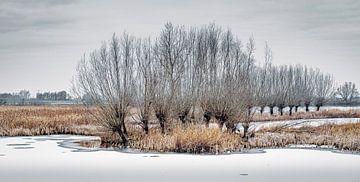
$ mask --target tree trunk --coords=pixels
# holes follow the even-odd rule
[[[148,121],[147,120],[143,120],[144,127],[143,127],[145,134],[148,134],[149,132]]]
[[[217,120],[219,124],[219,128],[222,129],[225,124],[226,124],[228,120],[228,116],[226,114],[223,113],[215,115],[215,117]]]
[[[309,105],[311,104],[305,104],[306,110],[306,112],[309,112]]]
[[[292,111],[294,106],[289,106],[289,115],[292,116]]]
[[[195,111],[194,110],[196,109],[193,109],[191,114],[190,117],[190,122],[195,122]]]
[[[321,111],[320,110],[321,105],[317,105],[316,108],[317,106],[317,111]]]
[[[128,145],[128,138],[126,134],[125,135],[122,129],[124,128],[120,127],[116,129],[116,131],[120,137],[122,141],[122,145],[125,147],[129,146]]]
[[[211,117],[211,112],[207,111],[205,111],[204,116],[203,114],[205,122],[205,125],[208,129],[210,121]]]
[[[165,118],[165,114],[164,114],[161,112],[160,112],[156,114],[156,116],[159,122],[162,134],[165,134],[165,124],[166,120]]]
[[[272,105],[270,108],[270,115],[273,115],[274,113],[274,107]]]
[[[209,128],[210,120],[206,120],[205,123],[205,127],[208,128]]]
[[[232,122],[228,122],[227,124],[226,122],[226,127],[228,131],[234,133],[236,130],[235,124]]]
[[[160,123],[161,131],[162,134],[165,134],[165,122],[161,121]]]
[[[244,123],[242,124],[244,131],[244,133],[242,137],[245,141],[247,141],[249,137],[248,136],[249,129],[250,125],[249,123]]]
[[[283,116],[283,107],[279,107],[279,111],[281,116]]]
[[[264,110],[264,108],[266,107],[262,106],[260,108],[260,113],[263,114]]]
[[[126,147],[128,146],[128,140],[126,127],[124,119],[125,114],[120,112],[119,111],[116,107],[116,109],[115,116],[118,124],[115,127],[114,125],[113,131],[117,132],[119,135],[122,141],[123,146]]]
[[[129,143],[127,135],[124,135],[124,133],[121,137],[123,146],[126,147],[128,146],[128,141]]]
[[[227,121],[225,121],[221,119],[220,119],[218,123],[219,123],[219,129],[221,130],[224,126],[226,122]]]
[[[179,118],[183,125],[184,124],[186,123],[185,116],[184,115],[180,115]]]
[[[299,112],[298,111],[299,106],[295,106],[295,112]]]
[[[126,135],[128,135],[127,129],[125,123],[125,121],[122,121],[123,133]]]

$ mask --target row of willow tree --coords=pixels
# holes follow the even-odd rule
[[[223,30],[214,24],[198,27],[187,28],[183,26],[175,26],[167,22],[157,39],[139,39],[125,33],[120,37],[113,36],[111,40],[81,60],[77,69],[77,75],[74,83],[77,93],[87,95],[99,109],[95,117],[108,128],[119,134],[125,145],[128,141],[128,136],[125,119],[128,115],[128,107],[135,107],[139,109],[138,118],[145,132],[149,133],[149,121],[153,113],[156,117],[162,132],[165,133],[175,121],[185,123],[189,121],[203,122],[208,126],[211,118],[215,119],[221,128],[225,126],[231,131],[235,131],[236,123],[250,123],[254,112],[254,107],[260,107],[261,113],[267,105],[273,115],[273,108],[277,107],[282,114],[285,107],[290,107],[290,114],[301,105],[308,107],[313,104],[320,108],[331,94],[333,89],[333,80],[332,76],[302,65],[290,66],[272,66],[272,52],[268,45],[265,46],[265,62],[260,66],[256,66],[254,54],[255,44],[253,37],[243,43],[229,30]],[[202,116],[196,120],[195,111],[200,112]],[[244,125],[245,132],[249,125]]]

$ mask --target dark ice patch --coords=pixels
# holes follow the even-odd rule
[[[152,157],[150,158],[161,157],[158,155],[151,155],[149,156],[142,156],[145,157]]]
[[[7,146],[28,146],[31,144],[25,143],[17,143],[13,144],[7,144]]]
[[[35,147],[15,147],[12,149],[33,149]]]
[[[33,138],[29,137],[24,137],[21,139],[28,140],[33,140]]]

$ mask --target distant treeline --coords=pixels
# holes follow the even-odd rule
[[[56,101],[69,100],[71,98],[67,93],[66,91],[62,91],[58,92],[51,92],[37,93],[36,95],[36,99],[41,100],[49,100]]]
[[[81,97],[77,98],[72,98],[66,91],[50,92],[37,93],[35,97],[31,97],[30,91],[26,90],[21,90],[20,92],[12,93],[0,93],[0,105],[50,105],[58,104],[62,105],[63,104],[81,104],[92,105],[91,99],[89,95],[85,94]],[[359,94],[354,84],[350,82],[346,82],[338,87],[336,91],[331,98],[327,101],[327,105],[338,106],[360,106],[360,99]]]
[[[31,97],[31,95],[29,91],[25,90],[21,90],[20,92],[14,93],[0,93],[0,105],[37,105],[58,104],[72,104],[77,103],[76,100],[72,99],[70,95],[65,91],[51,92],[38,93],[37,92],[36,97]]]

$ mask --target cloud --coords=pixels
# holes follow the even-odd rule
[[[328,72],[334,73],[336,78],[342,81],[346,80],[355,81],[360,85],[360,79],[355,68],[360,67],[359,59],[360,55],[360,1],[354,0],[306,0],[302,1],[296,0],[226,0],[222,1],[214,0],[151,0],[134,0],[130,1],[112,0],[0,0],[0,83],[2,83],[0,91],[13,90],[13,91],[34,85],[32,90],[50,90],[60,88],[67,88],[77,61],[85,52],[89,52],[98,47],[102,41],[109,39],[113,32],[120,33],[125,30],[138,36],[156,36],[166,21],[171,21],[175,24],[196,25],[202,25],[213,21],[227,29],[227,26],[245,42],[249,36],[254,35],[256,42],[256,58],[262,62],[264,42],[268,40],[274,52],[274,64],[291,64],[302,63],[318,67]],[[5,78],[19,78],[17,82],[12,82]],[[353,65],[349,69],[347,65]]]
[[[19,31],[25,31],[31,29],[56,28],[64,24],[72,22],[71,18],[64,15],[62,10],[76,1],[64,1],[48,0],[44,1],[28,0],[5,0],[0,2],[0,33],[9,33]]]

